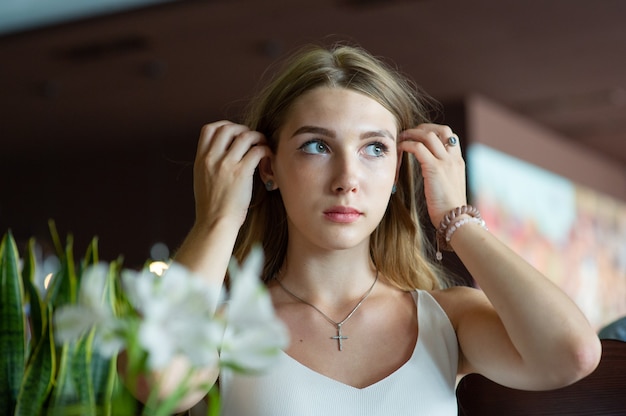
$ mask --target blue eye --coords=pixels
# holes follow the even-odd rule
[[[323,142],[319,140],[312,140],[303,144],[299,149],[305,153],[312,154],[323,154],[329,152],[327,145]]]
[[[371,143],[366,146],[365,153],[369,156],[377,157],[381,157],[385,155],[388,151],[388,147],[382,143],[378,142],[373,142],[375,143]]]

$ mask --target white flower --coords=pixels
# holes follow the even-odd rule
[[[223,365],[236,371],[255,372],[264,370],[272,364],[279,351],[288,345],[287,329],[275,314],[269,293],[259,278],[263,260],[261,248],[255,248],[240,269],[234,261],[229,268],[232,285],[225,313],[216,313],[221,289],[211,285],[176,262],[160,277],[146,269],[141,271],[123,270],[121,276],[126,296],[134,310],[116,318],[110,305],[104,301],[109,268],[105,263],[87,268],[82,278],[77,304],[60,307],[55,313],[55,325],[58,341],[75,340],[92,328],[96,328],[94,345],[103,355],[112,356],[130,343],[138,341],[139,347],[147,353],[149,370],[165,370],[174,360],[184,357],[191,367],[216,368]]]
[[[219,293],[219,288],[210,285],[199,277],[195,276],[181,265],[173,263],[161,278],[145,270],[139,273],[124,270],[121,276],[130,301],[142,317],[139,329],[139,342],[148,353],[148,363],[151,369],[161,369],[168,365],[174,357],[181,354],[187,357],[193,366],[205,366],[216,364],[216,352],[222,339],[224,324],[214,314]]]
[[[89,267],[84,271],[81,279],[77,304],[60,306],[55,313],[54,320],[56,339],[60,342],[72,341],[78,339],[81,335],[95,327],[96,331],[94,344],[102,355],[111,356],[118,352],[124,345],[124,340],[120,333],[120,326],[116,319],[110,306],[105,303],[104,294],[110,267],[104,263],[100,263]]]
[[[239,371],[246,371],[255,372],[262,371],[271,366],[280,350],[288,345],[288,333],[284,324],[276,317],[269,293],[259,278],[263,261],[262,249],[255,247],[244,262],[240,269],[235,262],[231,262],[229,269],[232,284],[226,313],[227,329],[225,333],[221,351],[221,360],[223,365],[231,367]]]
[[[60,260],[54,255],[45,256],[42,248],[39,244],[35,244],[34,249],[35,269],[34,284],[41,297],[44,298],[51,280],[55,273],[57,273],[60,269]]]

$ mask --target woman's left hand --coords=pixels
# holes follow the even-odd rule
[[[450,210],[466,204],[465,163],[462,156],[459,139],[448,126],[433,124],[421,124],[414,128],[403,131],[399,137],[398,149],[413,154],[420,164],[424,182],[425,195],[430,219],[437,228],[443,218]]]

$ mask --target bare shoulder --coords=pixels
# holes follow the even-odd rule
[[[444,310],[455,327],[455,329],[462,317],[466,317],[473,312],[483,311],[492,309],[491,305],[482,290],[476,288],[464,286],[456,286],[447,289],[435,290],[429,292]]]

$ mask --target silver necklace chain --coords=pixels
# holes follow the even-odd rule
[[[283,290],[291,296],[301,302],[311,307],[321,314],[326,320],[337,328],[337,335],[330,337],[330,339],[337,340],[339,352],[343,350],[343,340],[348,339],[348,337],[342,334],[342,325],[349,320],[371,293],[378,279],[378,270],[377,272],[374,281],[371,286],[347,316],[341,321],[337,322],[332,319],[317,307],[313,304],[305,300],[292,292],[284,286],[280,279],[276,279]]]

